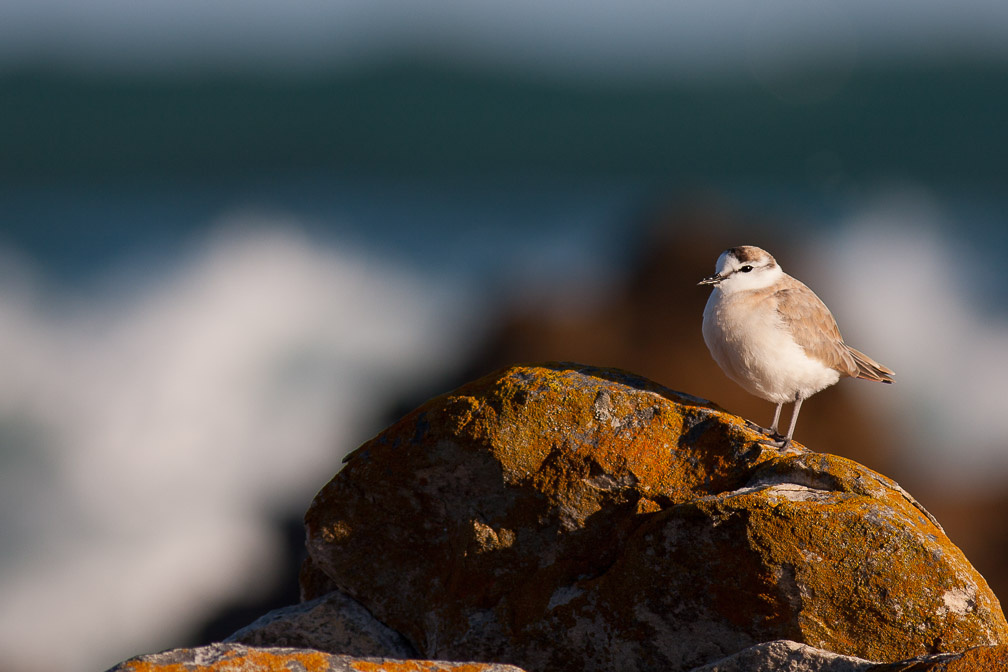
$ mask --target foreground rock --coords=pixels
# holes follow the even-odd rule
[[[797,672],[867,672],[877,667],[876,663],[857,658],[837,654],[787,640],[778,640],[757,645],[705,666],[696,668],[690,672],[774,672],[778,671]]]
[[[440,661],[392,660],[374,658],[357,658],[350,656],[329,654],[312,650],[285,648],[257,648],[234,643],[228,644],[221,643],[192,649],[177,649],[161,653],[136,657],[114,667],[109,672],[236,672],[466,672],[524,672],[512,666],[500,664],[467,663]]]
[[[694,669],[690,672],[992,672],[1008,670],[1008,646],[978,647],[959,653],[935,654],[887,664],[882,664],[832,653],[790,641],[779,640],[760,644],[709,665]]]
[[[417,652],[404,637],[378,621],[358,602],[337,590],[315,600],[272,611],[228,637],[226,641],[258,646],[307,648],[359,657],[381,657],[401,659],[418,658]]]
[[[783,453],[768,447],[738,419],[707,403],[622,372],[569,365],[510,368],[428,402],[350,455],[346,466],[319,494],[306,515],[309,557],[301,582],[306,599],[337,588],[359,601],[376,619],[405,636],[424,658],[509,662],[530,670],[693,669],[766,641],[784,639],[870,661],[898,661],[915,656],[1008,642],[1008,625],[989,587],[927,513],[892,481],[850,460],[798,450]]]
[[[881,665],[870,668],[870,672],[1003,672],[1008,670],[1008,646],[1001,645],[990,647],[976,647],[961,653],[924,656],[891,664]]]
[[[110,672],[266,672],[526,672],[514,666],[494,663],[459,662],[406,659],[370,658],[329,654],[314,650],[285,648],[258,648],[235,644],[222,643],[191,649],[179,649],[133,658],[112,668]],[[1008,647],[978,647],[959,654],[936,654],[890,664],[881,664],[836,654],[793,642],[782,640],[760,644],[708,665],[696,668],[690,672],[993,672],[1008,669]]]

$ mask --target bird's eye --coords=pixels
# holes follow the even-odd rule
[[[748,273],[752,271],[753,267],[749,265],[748,265],[741,267],[739,270],[744,273]]]

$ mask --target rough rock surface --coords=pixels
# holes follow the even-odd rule
[[[690,672],[867,672],[875,667],[876,663],[858,658],[844,656],[787,640],[777,640],[756,645],[718,661],[695,669]]]
[[[192,649],[178,649],[133,658],[112,668],[109,672],[282,672],[526,672],[520,668],[505,664],[360,657],[330,654],[308,649],[252,647],[234,643],[221,643]],[[978,647],[960,653],[936,654],[882,665],[851,657],[843,656],[786,640],[759,644],[705,666],[695,668],[689,672],[1001,672],[1008,669],[1008,646]]]
[[[379,620],[406,636],[425,658],[511,662],[531,670],[692,669],[768,640],[788,639],[838,653],[879,661],[896,661],[924,654],[1008,642],[1008,628],[999,604],[983,580],[928,514],[892,481],[850,460],[800,449],[783,453],[766,445],[737,418],[710,404],[622,372],[564,364],[506,369],[429,401],[353,453],[344,469],[319,493],[306,515],[310,560],[301,578],[306,599],[336,586],[359,601]]]
[[[112,668],[109,672],[338,672],[523,672],[519,669],[505,664],[405,660],[392,660],[376,658],[358,658],[304,649],[278,648],[257,648],[234,643],[220,643],[192,649],[177,649],[130,659]]]
[[[354,599],[337,590],[314,600],[272,611],[228,637],[225,641],[261,646],[308,648],[326,652],[361,657],[378,657],[404,659],[417,658],[417,652],[402,636],[378,621]]]
[[[925,656],[890,664],[880,665],[870,668],[870,672],[1008,672],[1008,646],[1001,645],[972,648],[960,653]]]
[[[1008,646],[976,647],[961,653],[932,654],[893,663],[880,664],[853,657],[843,656],[787,640],[778,640],[757,645],[705,666],[696,668],[689,672],[1003,672],[1008,671]]]

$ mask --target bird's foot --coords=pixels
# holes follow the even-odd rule
[[[746,425],[751,429],[766,436],[777,438],[783,438],[776,429],[770,428],[771,429],[765,428],[750,420],[745,420]]]
[[[770,444],[782,451],[784,451],[792,447],[792,440],[789,438],[775,433],[771,438]]]
[[[774,428],[765,428],[749,420],[745,420],[746,425],[751,429],[767,437],[769,439],[763,443],[785,451],[793,447],[793,443],[791,439],[780,433]]]
[[[803,452],[804,448],[797,444],[790,438],[778,434],[763,444],[777,449],[782,454],[788,453],[799,454]]]

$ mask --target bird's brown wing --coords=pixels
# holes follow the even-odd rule
[[[858,377],[860,373],[859,367],[849,348],[845,345],[835,320],[826,306],[809,288],[799,281],[787,275],[785,287],[774,293],[778,312],[785,325],[791,332],[795,340],[809,356],[847,376]]]
[[[859,370],[858,377],[861,378],[886,383],[894,383],[894,372],[861,352],[849,346],[846,346],[857,364]]]

